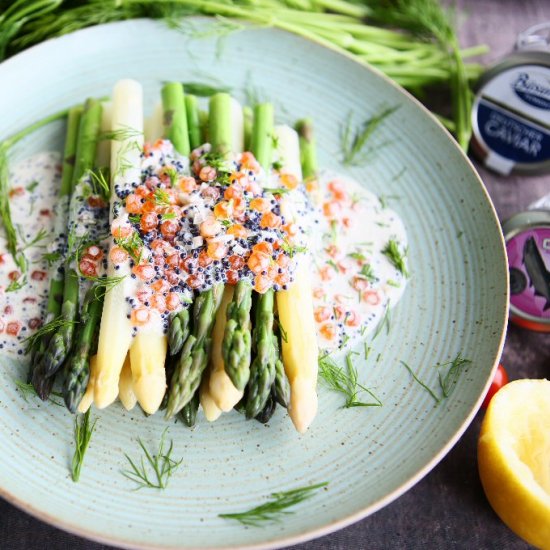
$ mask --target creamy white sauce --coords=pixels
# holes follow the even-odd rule
[[[390,241],[394,242],[402,256],[406,256],[407,240],[405,228],[399,216],[376,196],[355,180],[332,173],[323,173],[319,179],[319,198],[322,214],[312,233],[312,253],[314,265],[312,283],[319,342],[321,349],[335,349],[348,345],[372,332],[382,320],[388,308],[394,306],[402,297],[408,277],[397,268],[383,251]],[[334,201],[334,194],[330,190],[331,186],[336,188],[341,195],[342,201]],[[328,208],[329,217],[325,215],[324,208],[326,203],[335,205]],[[333,338],[327,338],[332,332]]]
[[[407,278],[383,252],[390,241],[394,241],[400,254],[406,256],[407,240],[405,228],[398,215],[355,180],[332,173],[324,173],[319,177],[317,190],[309,190],[315,206],[308,201],[302,185],[293,194],[300,232],[296,240],[298,245],[307,247],[313,261],[312,285],[320,348],[330,350],[345,347],[370,333],[380,324],[387,310],[398,302],[405,289]],[[12,218],[15,225],[20,227],[23,239],[29,243],[43,229],[48,236],[25,250],[29,269],[19,280],[23,286],[17,291],[7,292],[18,269],[6,248],[5,235],[0,232],[0,347],[11,352],[22,353],[22,343],[44,320],[50,277],[57,273],[61,262],[48,262],[43,259],[44,253],[63,252],[67,231],[62,214],[67,208],[67,203],[58,199],[61,170],[59,153],[40,153],[12,167],[10,177]],[[72,230],[76,236],[98,241],[109,231],[108,208],[89,207],[88,200],[93,191],[88,177],[84,177],[78,185],[70,206],[77,220]],[[112,275],[127,275],[123,283],[127,299],[128,315],[137,302],[137,293],[145,285],[120,266]],[[105,273],[109,239],[102,238],[103,259],[96,263],[98,278]],[[144,158],[141,168],[143,175],[153,172],[161,158],[154,156]],[[167,315],[151,315],[151,324],[160,331],[166,330]],[[202,202],[189,207],[199,224],[204,215]],[[91,283],[81,277],[81,304]],[[115,217],[127,222],[128,214],[120,203]],[[191,240],[181,248],[191,250],[203,244]],[[276,177],[270,177],[268,187],[280,187]],[[189,174],[188,164],[182,163],[179,174]],[[8,327],[17,328],[17,335],[8,335]]]
[[[56,213],[55,207],[61,179],[60,155],[56,152],[44,152],[30,157],[11,167],[9,175],[10,201],[12,220],[18,232],[20,246],[24,247],[24,254],[27,260],[27,268],[23,274],[7,250],[7,244],[4,227],[0,226],[0,350],[12,353],[23,354],[23,340],[33,334],[45,318],[45,309],[49,292],[50,267],[44,257],[48,251],[48,246],[54,241]],[[32,246],[24,245],[36,239],[42,232],[43,236]],[[11,290],[20,285],[21,289]]]

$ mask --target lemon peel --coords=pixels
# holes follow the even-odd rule
[[[519,536],[528,542],[544,550],[550,550],[550,381],[544,380],[518,380],[505,385],[492,399],[482,424],[478,445],[478,465],[481,481],[489,502],[502,521]]]

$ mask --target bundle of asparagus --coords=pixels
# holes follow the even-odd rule
[[[277,403],[287,408],[297,431],[305,432],[317,410],[316,382],[318,357],[307,255],[292,252],[292,262],[278,244],[290,238],[287,233],[297,220],[293,197],[302,178],[301,155],[306,177],[315,175],[315,158],[309,126],[300,123],[302,151],[296,131],[288,127],[274,127],[273,105],[266,103],[254,106],[250,136],[246,137],[243,110],[227,93],[212,96],[206,126],[195,96],[186,96],[180,83],[167,83],[162,90],[163,137],[152,146],[143,143],[144,126],[142,90],[138,82],[125,80],[115,86],[107,136],[111,139],[110,236],[108,243],[95,231],[78,237],[79,185],[89,185],[100,178],[92,172],[102,120],[101,103],[88,99],[82,111],[74,109],[69,116],[65,159],[76,153],[75,169],[66,161],[61,196],[72,195],[67,224],[69,237],[59,270],[64,276],[52,278],[52,296],[62,296],[62,301],[52,299],[48,309],[50,325],[60,330],[45,331],[34,347],[32,381],[43,400],[49,394],[56,374],[64,367],[63,393],[68,410],[84,412],[93,404],[102,409],[118,398],[128,410],[137,404],[149,415],[165,405],[167,419],[178,413],[188,426],[194,425],[200,404],[209,421],[234,407],[264,423],[271,418]],[[106,273],[99,277],[91,277],[87,263],[106,256]],[[288,188],[269,188],[272,176],[289,184]],[[252,153],[243,152],[245,139],[251,143]],[[278,142],[275,172],[273,142]],[[107,212],[96,210],[96,221]],[[201,145],[207,133],[210,144]],[[200,228],[200,236],[188,233]],[[85,296],[79,309],[79,294]]]

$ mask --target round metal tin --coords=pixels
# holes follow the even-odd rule
[[[530,210],[516,215],[504,222],[502,227],[505,239],[510,273],[510,320],[518,325],[537,331],[550,332],[550,210]]]
[[[505,175],[512,173],[531,175],[550,173],[550,51],[529,51],[512,54],[488,70],[480,79],[476,87],[476,95],[472,110],[472,123],[473,129],[472,150],[488,168]]]

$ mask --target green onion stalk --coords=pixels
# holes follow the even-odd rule
[[[168,25],[186,29],[179,18],[190,15],[206,15],[223,18],[223,22],[217,22],[222,33],[243,28],[231,19],[244,20],[256,25],[280,28],[317,42],[371,65],[414,93],[424,97],[428,86],[445,85],[451,92],[454,108],[453,117],[458,139],[463,145],[469,134],[464,112],[471,102],[470,82],[481,74],[482,68],[478,63],[465,62],[467,58],[486,52],[485,45],[460,50],[451,21],[452,17],[442,8],[438,0],[365,0],[360,3],[350,0],[190,0],[86,0],[76,3],[42,0],[28,3],[37,7],[30,18],[22,0],[17,1],[18,9],[11,9],[5,34],[0,33],[0,61],[3,51],[13,54],[41,41],[93,25],[115,21],[144,17],[163,19]]]

